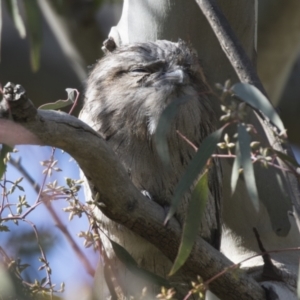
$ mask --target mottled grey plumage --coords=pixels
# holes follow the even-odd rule
[[[132,44],[118,48],[98,62],[88,78],[84,105],[80,118],[101,134],[117,155],[137,188],[148,192],[153,200],[164,206],[169,205],[175,188],[188,163],[195,153],[194,149],[176,133],[177,129],[194,144],[198,147],[204,138],[215,129],[215,116],[209,104],[209,100],[206,95],[207,89],[204,76],[196,54],[183,42],[174,43],[166,41]],[[120,228],[101,214],[99,218],[109,234],[120,243],[127,248],[142,265],[163,275],[167,274],[170,263],[162,254],[146,241],[138,237],[124,228]],[[220,242],[220,198],[221,180],[217,169],[214,165],[209,174],[210,197],[201,226],[201,235],[211,244],[218,247]],[[165,169],[157,153],[154,140],[154,135],[160,115],[167,105],[178,98],[186,100],[179,106],[176,116],[172,121],[171,129],[167,137],[170,151],[171,168]],[[187,194],[176,214],[182,224],[190,194]]]

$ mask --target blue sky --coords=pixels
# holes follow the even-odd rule
[[[28,216],[28,220],[32,221],[36,225],[38,230],[46,228],[57,237],[57,242],[53,250],[48,253],[48,259],[53,272],[52,279],[58,288],[61,282],[65,282],[66,286],[66,291],[63,296],[67,299],[83,299],[82,293],[86,293],[93,280],[91,276],[88,274],[76,255],[70,245],[61,232],[56,226],[51,216],[44,205],[40,205],[32,212]],[[44,168],[39,162],[50,158],[51,154],[51,147],[29,146],[17,146],[19,152],[12,155],[15,159],[21,156],[21,163],[39,185],[42,183],[44,176],[42,172]],[[87,249],[83,247],[84,240],[76,235],[81,231],[86,231],[88,228],[88,222],[85,216],[81,218],[76,217],[71,221],[68,220],[68,213],[63,212],[62,208],[68,206],[67,202],[62,199],[57,201],[52,201],[55,210],[75,241],[82,249],[92,266],[96,266],[99,255],[90,248]],[[52,182],[56,179],[59,185],[65,185],[65,177],[79,179],[79,170],[77,164],[67,153],[63,153],[60,149],[56,149],[55,157],[58,161],[58,167],[64,171],[54,173],[46,182]],[[27,202],[31,204],[35,202],[37,195],[32,187],[25,178],[20,184],[24,187],[25,191],[24,193],[18,190],[10,197],[12,204],[18,195],[26,194]],[[18,229],[12,222],[6,223],[11,229],[12,233],[6,233],[2,232],[0,240],[1,246],[5,245],[5,242],[9,234],[13,234],[14,230],[30,229],[30,225],[20,221]],[[13,166],[9,165],[7,171],[7,179],[14,181],[22,176]],[[36,269],[41,265],[37,256],[31,265]],[[84,203],[83,190],[79,194],[80,200]],[[41,278],[45,276],[44,271],[39,271]],[[3,215],[7,216],[8,212]]]

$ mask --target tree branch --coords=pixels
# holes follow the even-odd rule
[[[8,115],[7,111],[15,121],[0,118],[0,141],[5,143],[9,141],[11,145],[22,144],[32,144],[54,146],[64,150],[74,157],[87,177],[92,181],[104,205],[101,209],[107,217],[125,226],[137,234],[143,237],[157,247],[169,258],[174,262],[180,242],[181,228],[177,221],[173,218],[167,226],[163,226],[165,214],[164,209],[153,201],[146,200],[139,190],[133,185],[127,173],[114,154],[97,132],[78,119],[62,112],[36,110],[21,86],[4,87],[4,101],[7,101],[9,108],[1,114]],[[233,264],[228,259],[207,243],[199,236],[195,244],[193,251],[184,267],[184,272],[193,280],[199,275],[206,281]],[[226,272],[223,276],[211,283],[210,287],[212,291],[223,299],[251,299],[256,300],[265,299],[264,292],[258,283],[244,273],[237,276],[231,272]]]
[[[221,10],[219,8],[215,0],[195,0],[202,11],[202,12],[207,19],[213,30],[224,52],[228,58],[235,71],[241,82],[245,82],[251,84],[255,86],[266,95],[264,88],[259,78],[256,73],[252,63],[246,54],[240,42],[237,38],[235,34]]]

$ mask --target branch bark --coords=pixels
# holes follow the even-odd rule
[[[10,93],[6,94],[3,101],[7,101],[6,110],[2,111],[2,118],[0,118],[0,141],[11,145],[26,144],[46,145],[61,148],[74,157],[86,175],[94,184],[104,205],[101,209],[106,216],[128,228],[149,241],[157,247],[169,258],[174,261],[180,241],[181,227],[175,219],[170,220],[167,227],[162,225],[165,217],[164,209],[154,202],[144,199],[140,191],[136,189],[130,180],[127,173],[116,156],[97,133],[83,122],[74,117],[61,112],[36,110],[20,86],[21,93],[13,95]],[[206,281],[233,264],[228,259],[207,243],[199,236],[195,244],[193,251],[184,267],[184,272],[193,280],[198,274]],[[231,272],[226,272],[223,276],[211,283],[210,288],[214,293],[223,299],[251,299],[256,300],[265,299],[265,293],[258,283],[245,273],[241,273],[238,277]],[[10,114],[14,121],[6,118]]]

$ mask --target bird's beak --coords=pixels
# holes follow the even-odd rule
[[[173,83],[182,84],[186,83],[187,77],[185,73],[182,69],[178,69],[165,73],[162,75],[163,79],[169,81]]]

